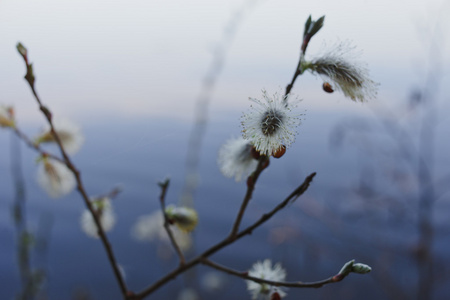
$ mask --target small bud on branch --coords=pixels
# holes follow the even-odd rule
[[[320,17],[317,21],[312,21],[311,15],[310,15],[305,24],[304,32],[303,37],[303,43],[301,49],[302,53],[304,54],[311,38],[323,27],[324,21],[325,16]]]

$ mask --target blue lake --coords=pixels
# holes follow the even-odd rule
[[[213,260],[239,270],[248,270],[254,262],[268,258],[286,267],[289,281],[317,281],[336,274],[345,262],[354,259],[372,266],[373,272],[365,276],[352,274],[342,282],[317,289],[290,289],[288,299],[394,299],[395,293],[414,296],[418,278],[413,249],[417,240],[416,200],[412,198],[414,187],[408,186],[402,190],[375,171],[375,166],[387,171],[371,153],[350,145],[338,150],[330,145],[330,133],[343,118],[332,113],[320,112],[310,114],[299,129],[297,140],[282,159],[272,159],[269,167],[262,174],[241,226],[249,225],[291,193],[311,172],[318,172],[313,183],[303,196],[250,235],[212,256]],[[167,119],[118,119],[112,120],[90,120],[83,125],[86,141],[81,151],[74,156],[74,161],[81,172],[87,191],[93,195],[104,194],[119,184],[124,189],[113,202],[118,223],[108,235],[131,290],[139,291],[176,267],[177,261],[175,254],[160,257],[161,243],[136,241],[130,233],[138,217],[159,210],[157,182],[169,176],[171,181],[167,197],[167,203],[178,203],[184,183],[186,150],[191,123]],[[120,292],[100,241],[86,236],[80,229],[79,218],[85,206],[76,191],[59,200],[49,199],[36,182],[35,152],[21,143],[22,168],[26,190],[26,225],[33,233],[46,227],[47,246],[32,248],[31,265],[46,269],[47,277],[44,286],[49,299],[77,299],[75,295],[89,294],[92,299],[121,299]],[[232,135],[239,135],[239,113],[228,112],[212,116],[204,141],[199,169],[201,180],[195,195],[195,205],[200,217],[199,225],[193,235],[194,247],[187,255],[191,257],[219,241],[228,233],[246,189],[245,182],[238,183],[221,175],[216,163],[218,150],[222,143]],[[21,288],[17,248],[18,242],[12,211],[15,193],[11,171],[11,133],[1,130],[0,135],[0,197],[0,299],[13,299]],[[212,270],[200,265],[158,290],[150,299],[176,299],[183,288],[193,287],[203,299],[250,299],[245,282],[227,275],[222,276],[224,286],[214,291],[206,289],[202,283]],[[433,290],[434,299],[444,299],[450,291],[450,286],[444,284],[450,266],[448,221],[449,201],[441,198],[435,205],[434,225],[436,231],[432,255],[445,271],[437,272]],[[436,175],[445,174],[449,159],[443,150],[448,144],[437,137]],[[37,129],[25,128],[26,133],[35,134]],[[381,161],[390,164],[389,152]],[[382,280],[393,277],[393,283]],[[345,116],[344,121],[353,117]]]

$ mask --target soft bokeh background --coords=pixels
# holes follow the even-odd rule
[[[194,201],[202,219],[194,236],[196,253],[220,240],[228,231],[245,189],[245,185],[223,177],[216,166],[217,150],[226,139],[240,134],[239,117],[248,107],[247,97],[259,97],[262,87],[271,92],[284,88],[290,80],[297,62],[303,25],[309,14],[316,18],[326,14],[325,26],[309,45],[310,58],[325,46],[350,39],[363,53],[360,58],[368,63],[373,79],[381,84],[377,100],[365,104],[353,103],[338,93],[326,94],[321,89],[322,81],[308,74],[298,79],[293,91],[301,100],[306,114],[295,143],[283,159],[274,161],[262,177],[243,224],[249,224],[287,195],[311,172],[319,173],[305,196],[251,236],[214,256],[217,261],[241,270],[248,269],[253,262],[269,257],[286,265],[289,280],[313,281],[333,275],[347,261],[353,258],[370,264],[375,270],[367,276],[351,276],[341,283],[316,290],[289,290],[290,298],[325,299],[331,296],[349,299],[411,299],[420,280],[417,269],[421,252],[418,246],[418,184],[414,158],[404,164],[399,145],[411,146],[396,135],[401,129],[409,132],[413,144],[420,148],[421,125],[433,129],[425,151],[437,189],[431,219],[435,231],[431,254],[436,264],[432,299],[446,299],[450,267],[448,219],[449,203],[445,188],[448,184],[449,148],[448,87],[450,8],[448,1],[237,1],[55,1],[10,1],[0,0],[0,104],[14,105],[19,126],[32,136],[38,133],[44,121],[24,80],[24,64],[14,48],[18,40],[27,47],[35,69],[37,89],[42,99],[54,114],[70,118],[83,126],[87,142],[75,158],[90,193],[100,195],[120,183],[124,190],[114,203],[119,222],[109,236],[132,289],[139,290],[176,266],[176,259],[158,257],[158,243],[141,243],[131,237],[130,230],[138,217],[158,209],[156,182],[169,174],[172,180],[167,201],[177,203],[183,186],[188,138],[194,119],[194,107],[212,63],[224,51],[223,67],[211,97],[208,126],[201,155],[200,170],[201,182]],[[88,293],[92,299],[120,299],[119,292],[100,242],[86,237],[78,226],[83,203],[75,192],[60,201],[50,200],[35,182],[35,153],[22,146],[22,166],[27,192],[27,223],[31,230],[47,228],[48,245],[31,262],[45,268],[48,276],[45,285],[50,299],[68,299]],[[12,154],[10,132],[0,132],[0,254],[0,297],[11,300],[21,288],[18,267],[16,231],[11,213],[14,191],[10,165]],[[209,291],[201,283],[210,270],[201,267],[175,281],[155,294],[155,299],[175,299],[183,288],[194,287],[204,299],[247,299],[244,282],[227,276],[223,288],[217,291]],[[431,127],[421,121],[431,119],[435,121]]]

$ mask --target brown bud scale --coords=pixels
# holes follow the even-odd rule
[[[326,82],[324,82],[323,85],[323,90],[328,93],[333,93],[334,91],[334,90],[331,85],[330,83]]]
[[[272,156],[275,158],[280,158],[285,154],[286,150],[286,146],[282,145],[277,149],[278,150],[273,151]]]

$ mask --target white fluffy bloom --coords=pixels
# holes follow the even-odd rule
[[[107,197],[103,197],[101,198],[95,198],[91,199],[94,208],[99,215],[102,227],[105,232],[110,231],[116,223],[116,219],[111,203],[110,199]],[[80,219],[80,224],[82,229],[89,237],[99,238],[97,227],[90,211],[86,209],[83,212]]]
[[[306,63],[304,67],[312,72],[329,78],[334,84],[337,89],[341,90],[345,96],[350,98],[354,101],[358,100],[362,102],[376,97],[378,84],[369,78],[369,71],[365,63],[354,59],[359,55],[354,52],[354,47],[351,46],[349,42],[343,42],[332,47],[317,58],[314,59],[310,62]]]
[[[282,268],[280,264],[278,263],[272,267],[271,259],[267,259],[262,262],[256,262],[249,271],[248,274],[250,276],[272,281],[284,281],[286,277],[286,271]],[[267,284],[263,284],[257,283],[253,281],[247,280],[247,287],[252,296],[252,299],[265,300],[270,300],[273,294],[277,293],[281,298],[286,296],[285,288],[272,286]]]
[[[200,300],[200,297],[196,290],[192,288],[186,288],[182,290],[181,290],[178,295],[177,300]]]
[[[80,148],[84,142],[84,137],[79,126],[72,122],[66,119],[55,119],[53,123],[55,130],[58,135],[65,150],[69,154],[75,154]],[[56,143],[53,135],[51,133],[48,125],[44,132],[40,136],[36,138],[36,143]]]
[[[278,93],[274,93],[273,97],[268,96],[266,91],[263,89],[263,100],[248,98],[256,104],[251,106],[252,110],[242,116],[243,137],[252,143],[256,150],[263,154],[268,156],[272,154],[283,146],[289,147],[295,141],[296,128],[301,122],[300,118],[301,114],[295,112],[298,103],[297,99],[289,104],[289,95],[285,97]]]
[[[258,162],[251,154],[252,144],[248,141],[240,137],[238,138],[232,138],[228,140],[222,146],[219,151],[218,158],[218,164],[221,172],[225,176],[230,178],[234,176],[236,181],[240,181],[244,177],[248,177],[249,174],[256,169]]]
[[[12,127],[14,126],[13,111],[11,107],[6,107],[2,105],[0,105],[0,127]]]
[[[132,229],[132,235],[137,239],[143,241],[153,241],[157,240],[162,241],[166,243],[170,243],[169,237],[163,225],[165,220],[161,211],[156,211],[149,215],[141,216],[134,225]],[[192,244],[192,240],[189,234],[183,232],[177,227],[171,227],[172,232],[177,243],[179,247],[183,250],[187,250],[191,248]]]
[[[40,163],[37,173],[37,181],[42,188],[48,193],[50,197],[54,198],[58,198],[67,194],[71,192],[75,188],[76,184],[76,180],[74,174],[68,169],[66,165],[56,160],[49,158],[44,158]]]

